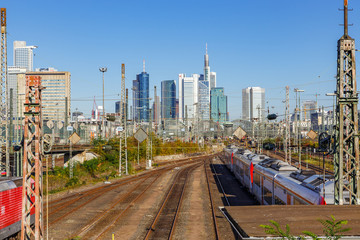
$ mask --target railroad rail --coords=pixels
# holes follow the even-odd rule
[[[79,193],[70,195],[66,197],[49,202],[49,228],[71,214],[90,205],[101,196],[107,193],[109,194],[113,191],[120,191],[118,189],[122,186],[131,184],[135,184],[135,186],[129,190],[110,206],[94,217],[92,217],[84,224],[72,230],[72,237],[80,236],[86,238],[94,238],[96,239],[102,237],[112,229],[121,218],[146,191],[162,174],[173,169],[178,166],[184,166],[189,164],[193,165],[203,160],[204,156],[200,156],[198,157],[193,157],[176,162],[172,162],[166,166],[155,169],[151,171],[144,172],[136,176],[131,176],[117,181],[109,185],[105,185]]]
[[[181,169],[176,175],[169,190],[166,194],[164,199],[146,234],[144,239],[162,239],[166,238],[171,239],[173,234],[176,223],[178,213],[180,210],[182,203],[183,196],[189,173],[196,168],[202,165],[202,163],[197,163],[185,168]]]
[[[313,164],[307,163],[303,161],[301,163],[301,167],[307,167],[318,172],[322,174],[324,171],[324,169],[321,167],[317,166]],[[268,151],[265,153],[271,157],[277,156],[281,158],[281,160],[284,160],[285,158],[285,153],[281,152],[272,153]],[[334,172],[329,170],[325,169],[325,175],[326,174],[330,175],[334,175]],[[298,163],[299,165],[299,161],[298,158],[296,158],[292,157],[292,162],[294,161]]]
[[[209,176],[207,168],[207,164],[208,163],[204,162],[204,167],[206,178],[206,179],[208,190],[210,202],[210,206],[212,214],[213,225],[214,229],[214,235],[216,240],[220,239],[219,229],[218,227],[217,220],[215,212],[216,212],[215,207],[213,200],[213,195],[211,190]]]

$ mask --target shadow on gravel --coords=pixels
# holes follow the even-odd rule
[[[246,188],[241,185],[241,184],[229,170],[224,164],[210,164],[212,173],[218,189],[219,193],[222,194],[223,190],[227,198],[222,197],[223,206],[228,206],[228,202],[230,206],[244,206],[259,205],[259,204],[252,195],[248,192]],[[218,183],[218,178],[221,184]],[[215,167],[215,172],[214,170]]]

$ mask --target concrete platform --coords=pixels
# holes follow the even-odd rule
[[[263,239],[272,236],[266,234],[263,228],[259,227],[260,224],[271,225],[269,220],[274,220],[280,224],[282,230],[286,230],[285,225],[289,223],[290,229],[290,233],[296,236],[303,235],[302,231],[309,231],[323,237],[323,226],[317,219],[331,219],[331,214],[338,220],[348,220],[348,224],[343,227],[352,229],[348,232],[345,232],[343,235],[353,239],[360,239],[360,206],[340,206],[328,205],[324,206],[314,205],[299,205],[293,206],[273,205],[271,206],[252,206],[230,207],[223,207],[223,213],[228,219],[237,229],[241,234],[243,239],[251,238],[252,239]]]

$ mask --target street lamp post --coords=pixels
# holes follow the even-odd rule
[[[335,100],[336,94],[334,93],[326,93],[326,96],[332,96],[333,98],[333,115],[332,122],[331,135],[335,134],[334,133],[335,119]]]
[[[105,131],[104,121],[105,113],[104,98],[104,74],[107,70],[107,67],[101,67],[99,68],[100,72],[102,72],[103,88],[103,110],[102,121],[101,134],[102,138],[105,138],[105,133],[104,129]]]
[[[299,121],[296,121],[297,133],[299,134],[297,135],[298,141],[298,148],[299,164],[299,168],[301,171],[301,127],[299,126],[299,122],[301,126],[301,117],[300,119],[301,113],[301,106],[300,93],[305,91],[297,88],[294,89],[294,91],[296,92],[296,96],[298,92],[299,94],[299,109],[297,103],[296,104],[296,112],[295,116],[297,120],[298,119],[297,112],[298,109],[299,111]]]

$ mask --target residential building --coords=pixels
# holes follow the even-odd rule
[[[216,87],[211,89],[211,117],[212,121],[217,122],[222,124],[223,123],[227,121],[227,110],[228,112],[227,105],[227,96],[224,95],[224,88],[222,87]]]
[[[256,87],[249,87],[245,89],[242,89],[242,116],[243,120],[247,120],[250,121],[254,120],[258,120],[264,117],[263,114],[262,114],[265,108],[265,90],[264,88]],[[259,113],[260,111],[260,115],[259,117]]]
[[[44,120],[50,120],[65,119],[66,116],[69,120],[70,115],[71,103],[71,76],[70,72],[61,71],[57,71],[49,72],[44,70],[37,72],[28,72],[25,74],[18,74],[18,100],[21,104],[20,105],[21,107],[25,99],[25,86],[26,76],[41,76],[41,84],[44,88],[42,91],[42,116]],[[21,111],[22,114],[24,112],[24,108]]]
[[[38,48],[35,46],[26,46],[26,41],[14,41],[13,44],[13,48],[14,53],[13,54],[14,66],[17,67],[26,68],[27,71],[33,71],[33,49]]]
[[[161,113],[162,121],[165,121],[171,119],[175,119],[176,115],[176,82],[173,80],[166,80],[161,82]]]
[[[193,74],[189,77],[188,77],[184,74],[179,74],[179,80],[178,78],[179,84],[179,119],[183,120],[187,117],[189,120],[194,119],[197,115],[198,93],[198,84],[200,76],[199,74]],[[187,109],[187,112],[184,110]]]

